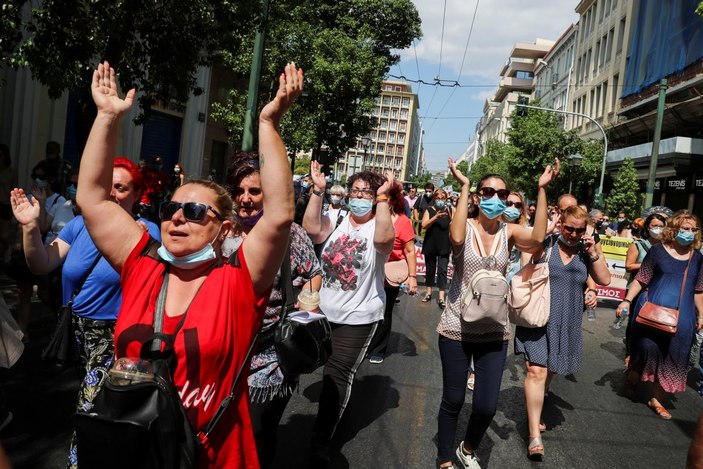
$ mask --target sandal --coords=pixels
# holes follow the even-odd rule
[[[540,436],[539,437],[531,438],[528,447],[528,453],[527,455],[530,460],[537,461],[542,461],[544,454],[544,446]]]
[[[446,305],[445,301],[440,299],[439,301],[438,299],[438,304],[440,308],[441,309],[445,309]]]
[[[422,302],[429,302],[431,300],[432,296],[431,294],[426,294],[424,298],[423,297]]]
[[[540,422],[539,425],[539,431],[541,432],[545,432],[547,429],[547,427],[545,423],[544,422]]]
[[[665,420],[669,420],[672,419],[672,415],[665,408],[659,404],[655,404],[650,401],[647,404],[650,408],[656,412],[658,416]]]

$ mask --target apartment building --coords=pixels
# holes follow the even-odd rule
[[[534,78],[535,86],[534,99],[539,101],[540,106],[567,112],[570,102],[573,63],[576,50],[577,28],[573,23],[566,30],[542,59],[538,59]]]
[[[576,49],[573,67],[572,94],[570,98],[570,111],[586,114],[600,123],[604,128],[618,122],[619,96],[625,74],[629,47],[632,16],[632,11],[635,4],[634,0],[582,0],[577,5],[575,10],[580,16],[576,41]],[[596,125],[589,120],[578,116],[568,117],[567,129],[578,128],[583,137],[602,139],[602,134]]]
[[[501,78],[497,89],[493,97],[485,102],[482,117],[476,127],[477,152],[475,154],[479,157],[485,154],[486,144],[491,138],[507,143],[507,133],[510,123],[509,118],[518,101],[518,97],[524,95],[532,98],[535,88],[534,75],[536,69],[555,43],[554,41],[539,38],[531,43],[516,43],[500,73]]]
[[[373,117],[376,121],[376,127],[366,136],[359,138],[355,147],[348,150],[336,163],[334,172],[336,181],[344,181],[354,173],[365,170],[375,171],[381,173],[388,169],[393,170],[397,180],[407,181],[420,172],[424,164],[421,160],[423,154],[421,141],[423,136],[418,115],[419,103],[418,97],[407,82],[384,81],[373,112]]]

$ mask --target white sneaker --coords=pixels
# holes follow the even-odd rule
[[[463,442],[461,442],[456,451],[457,456],[464,469],[481,469],[478,458],[474,453],[467,455],[463,450]]]

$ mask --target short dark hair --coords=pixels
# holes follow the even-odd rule
[[[653,213],[646,218],[640,231],[642,238],[650,238],[649,226],[651,221],[655,219],[660,221],[664,224],[664,228],[667,224],[667,218],[663,215],[659,213]]]
[[[361,180],[365,182],[369,183],[370,187],[373,191],[375,196],[378,189],[384,183],[384,178],[380,175],[374,172],[370,171],[362,171],[352,175],[347,181],[347,186],[350,191],[353,185],[357,180]]]
[[[228,190],[231,194],[235,193],[236,189],[244,178],[255,173],[259,173],[259,157],[257,152],[253,151],[236,151],[229,160],[228,167],[226,172],[225,185]]]
[[[429,189],[433,191],[434,191],[435,187],[433,183],[429,182],[427,182],[424,187],[425,190]]]

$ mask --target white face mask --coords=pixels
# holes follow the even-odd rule
[[[655,228],[650,228],[649,231],[650,236],[654,239],[660,239],[663,231],[663,227],[653,227]]]
[[[341,202],[342,198],[341,196],[335,195],[331,195],[330,198],[331,203],[335,205],[339,204]]]

